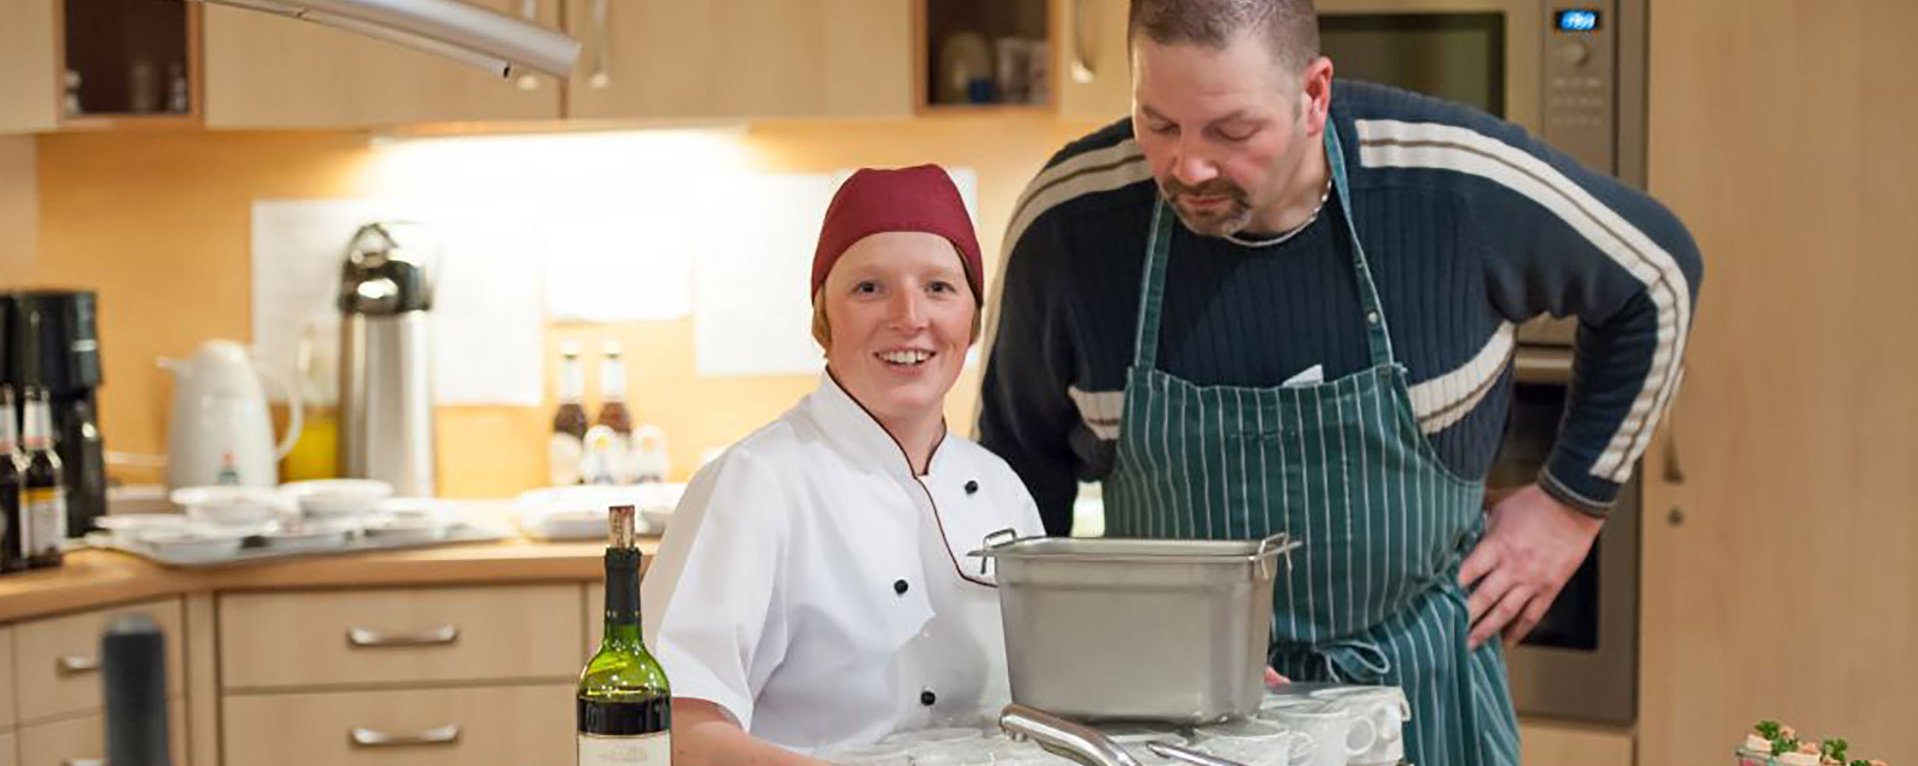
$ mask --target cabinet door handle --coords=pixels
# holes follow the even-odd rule
[[[56,674],[61,677],[69,677],[93,673],[99,670],[99,660],[94,657],[72,656],[64,656],[57,659],[55,663]]]
[[[356,648],[412,647],[424,646],[447,645],[457,642],[460,631],[456,625],[447,624],[423,632],[400,634],[362,628],[351,628],[347,633],[347,640],[350,646]]]
[[[596,48],[594,70],[588,79],[588,87],[602,89],[609,87],[611,83],[609,64],[610,59],[609,0],[592,0],[591,13]]]
[[[411,734],[397,734],[361,727],[356,727],[350,730],[350,740],[353,746],[363,748],[433,746],[457,744],[462,729],[457,723],[443,726]]]
[[[61,766],[107,766],[107,761],[103,758],[77,758],[66,758],[61,761]]]
[[[1094,64],[1098,54],[1097,43],[1100,33],[1100,16],[1092,3],[1097,0],[1073,0],[1072,39],[1071,43],[1072,59],[1070,73],[1074,82],[1084,84],[1093,82],[1098,74]]]

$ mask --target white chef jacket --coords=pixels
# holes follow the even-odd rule
[[[879,423],[827,375],[817,390],[771,424],[758,430],[700,471],[688,487],[641,587],[645,641],[668,675],[674,696],[704,699],[724,708],[758,738],[806,753],[870,742],[896,730],[977,722],[1009,702],[998,595],[976,560],[965,557],[991,532],[1011,528],[1023,537],[1043,534],[1035,502],[1005,462],[971,441],[947,434],[931,457],[928,475],[914,477],[905,454]]]

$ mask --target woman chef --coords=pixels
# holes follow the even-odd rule
[[[982,268],[978,242],[957,191],[943,169],[930,165],[894,170],[859,170],[841,186],[827,210],[812,267],[813,333],[827,353],[818,388],[778,419],[744,439],[694,476],[641,590],[645,637],[673,683],[673,759],[678,766],[817,763],[801,754],[872,742],[896,730],[976,722],[1008,701],[1001,621],[994,584],[963,556],[993,531],[1012,527],[1022,536],[1043,534],[1036,506],[1015,474],[999,458],[945,428],[942,405],[980,328]]]

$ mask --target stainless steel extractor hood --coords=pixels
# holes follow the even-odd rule
[[[522,67],[567,79],[581,50],[579,41],[526,20],[455,0],[195,0],[291,17],[350,31],[474,65],[507,78],[517,74]]]

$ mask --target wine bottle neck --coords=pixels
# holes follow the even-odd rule
[[[561,366],[560,399],[561,403],[577,404],[583,401],[584,393],[584,371],[579,358],[572,356],[563,357]]]
[[[609,549],[606,554],[606,579],[604,631],[603,638],[605,643],[637,644],[641,641],[639,578],[640,552],[630,549]]]

